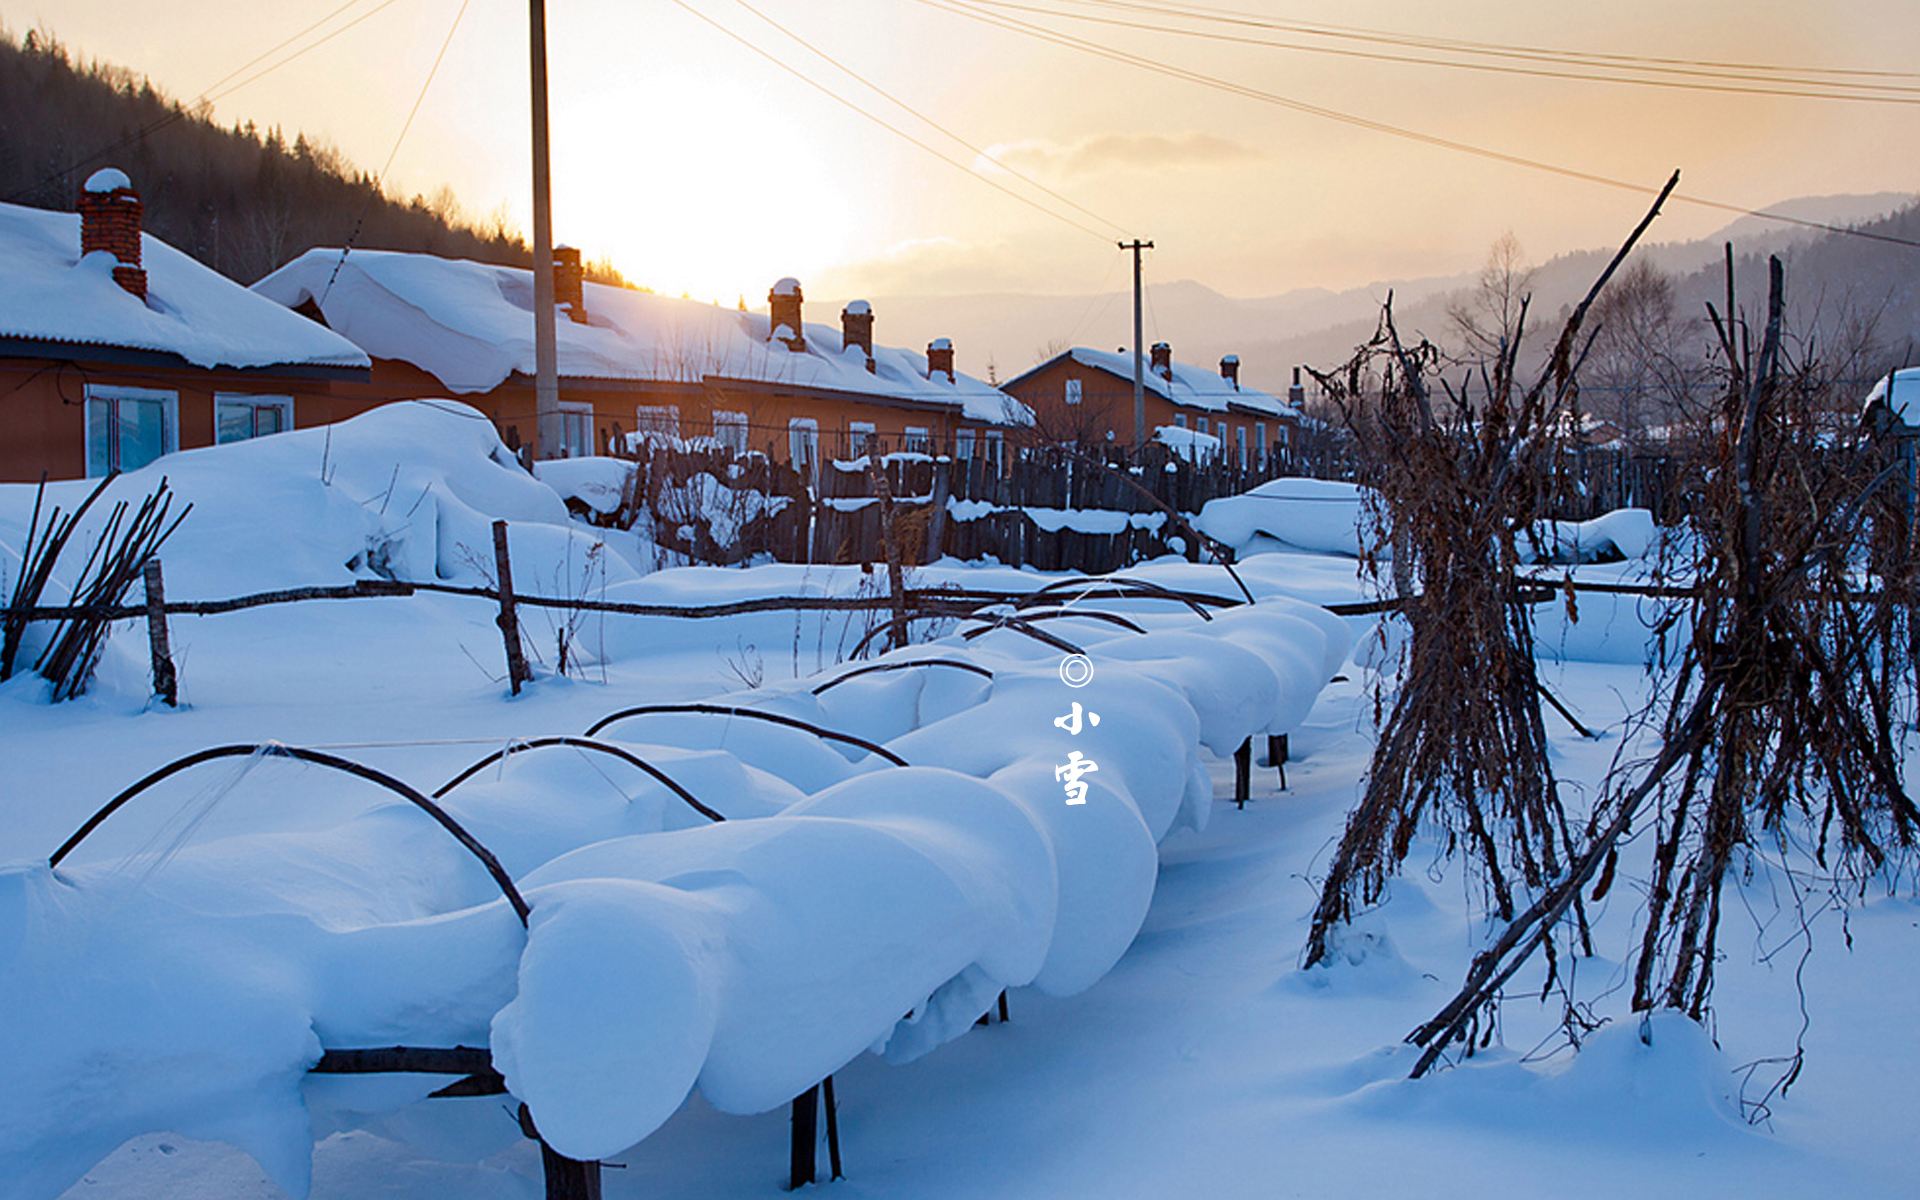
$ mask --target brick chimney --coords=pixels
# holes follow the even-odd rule
[[[77,205],[81,220],[81,252],[83,256],[96,251],[107,251],[118,261],[111,271],[115,281],[129,293],[143,300],[147,294],[147,277],[142,265],[142,246],[143,204],[124,173],[114,168],[104,168],[93,173],[84,184]]]
[[[561,245],[553,249],[553,269],[555,301],[575,323],[587,324],[588,318],[584,302],[584,275],[581,253],[576,247]]]
[[[1168,343],[1161,341],[1153,344],[1150,349],[1151,363],[1151,371],[1171,382],[1172,372],[1171,347]]]
[[[841,314],[844,347],[859,347],[864,351],[867,370],[872,374],[877,370],[873,352],[873,328],[874,318],[869,301],[857,299],[848,303]]]
[[[1237,391],[1239,387],[1238,377],[1240,361],[1236,354],[1225,355],[1220,361],[1219,366],[1221,377],[1232,384]]]
[[[792,277],[784,277],[777,282],[769,292],[771,315],[770,340],[781,340],[791,351],[800,352],[806,348],[802,315],[803,294],[799,281]]]
[[[1305,400],[1305,392],[1301,380],[1301,370],[1300,366],[1294,366],[1292,374],[1292,381],[1288,393],[1288,400],[1296,406],[1303,405]]]
[[[934,340],[927,346],[928,378],[932,379],[937,374],[944,373],[950,383],[955,381],[954,349],[950,338],[941,337]]]

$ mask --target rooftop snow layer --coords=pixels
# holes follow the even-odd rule
[[[1871,406],[1876,402],[1887,401],[1895,415],[1908,425],[1920,424],[1920,383],[1920,367],[1901,368],[1879,379],[1866,397],[1863,406]],[[1889,401],[1889,387],[1894,393]]]
[[[807,323],[803,352],[770,343],[769,316],[589,282],[584,285],[587,323],[558,322],[559,368],[563,377],[696,383],[708,377],[815,387],[918,402],[961,405],[968,420],[1030,422],[1030,412],[990,384],[966,375],[929,379],[925,355],[883,346],[874,347],[875,370],[843,354],[842,332],[835,326]],[[356,250],[343,260],[339,249],[313,249],[258,282],[253,290],[290,308],[315,300],[330,326],[374,356],[410,362],[430,372],[456,395],[488,391],[516,372],[530,376],[534,369],[532,275],[528,270],[412,253]]]
[[[1226,412],[1230,404],[1258,413],[1276,416],[1299,417],[1300,409],[1288,401],[1244,384],[1238,386],[1213,371],[1176,361],[1172,363],[1170,381],[1143,362],[1143,383],[1146,390],[1168,399],[1176,405],[1210,411]],[[1108,372],[1130,383],[1133,377],[1133,359],[1128,353],[1103,351],[1085,347],[1075,347],[1062,353],[1079,364]],[[1057,357],[1033,369],[1038,370],[1057,361]]]
[[[143,235],[142,254],[149,294],[143,303],[111,278],[116,259],[104,250],[81,257],[79,215],[0,203],[0,337],[171,353],[199,367],[337,366],[367,367],[369,358],[345,338],[255,294],[151,235]]]

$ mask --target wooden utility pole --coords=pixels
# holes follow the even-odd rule
[[[1133,259],[1133,446],[1136,455],[1143,450],[1146,440],[1146,422],[1144,396],[1142,343],[1143,335],[1142,308],[1142,250],[1155,248],[1152,241],[1143,242],[1137,238],[1129,242],[1118,243],[1119,248],[1132,251]]]
[[[536,427],[534,449],[535,458],[558,458],[564,451],[564,430],[559,402],[549,149],[545,0],[530,0],[530,25],[533,215],[533,267],[534,283]]]

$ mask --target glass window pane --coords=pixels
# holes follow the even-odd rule
[[[111,452],[112,430],[112,401],[98,398],[89,398],[86,403],[87,475],[91,477],[105,476],[112,468]]]
[[[166,452],[166,406],[159,400],[124,398],[117,401],[118,463],[120,469],[126,471],[138,469],[156,460]]]
[[[254,409],[248,404],[220,401],[216,407],[216,442],[222,444],[244,440],[254,436]]]
[[[254,412],[253,431],[255,436],[264,436],[284,431],[285,426],[285,409],[277,404],[258,406]]]

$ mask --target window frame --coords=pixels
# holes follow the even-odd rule
[[[596,453],[595,422],[595,408],[590,402],[561,400],[558,406],[562,417],[563,457],[591,457]],[[585,415],[584,435],[580,441],[581,451],[578,455],[573,452],[573,435],[576,423],[568,418],[577,418]]]
[[[743,411],[714,409],[712,413],[712,436],[719,445],[731,451],[737,456],[745,454],[750,449],[750,426],[749,415]]]
[[[900,448],[902,452],[913,453],[931,454],[933,446],[931,428],[920,426],[904,426]]]
[[[1083,400],[1083,384],[1081,379],[1068,377],[1065,381],[1064,394],[1064,404],[1074,406],[1081,404]]]
[[[110,442],[107,448],[107,470],[102,474],[96,474],[93,469],[95,441],[91,416],[95,402],[116,405],[122,400],[160,401],[164,406],[163,448],[158,458],[179,451],[179,392],[172,390],[113,384],[88,384],[84,386],[82,410],[84,467],[87,478],[96,478],[139,467],[125,468],[118,463],[120,457],[117,439]],[[109,408],[109,432],[118,428],[117,413]]]
[[[262,434],[257,431],[258,412],[263,409],[278,409],[282,414],[282,424],[279,433],[295,429],[295,401],[293,395],[282,393],[258,394],[216,390],[213,397],[213,444],[222,445],[251,440],[272,434]],[[223,439],[221,435],[221,411],[223,407],[231,408],[242,407],[251,410],[253,431],[242,439]]]
[[[975,457],[977,433],[973,428],[963,428],[955,430],[952,457],[957,461],[970,461]]]

